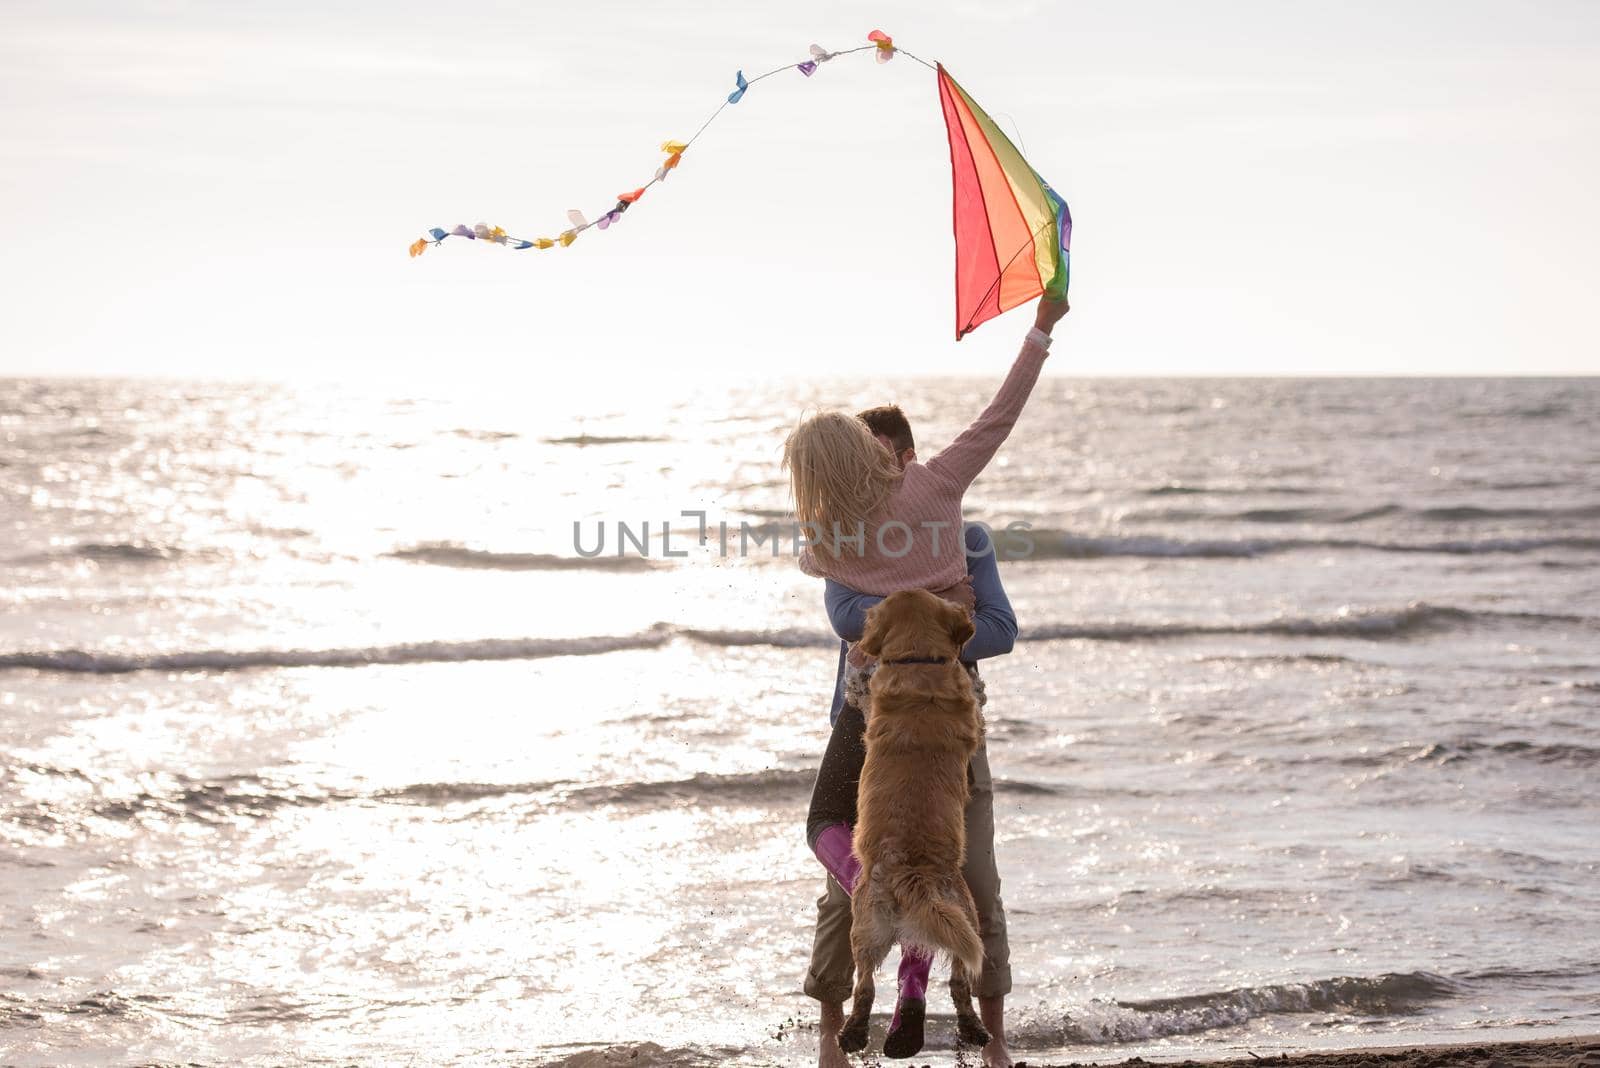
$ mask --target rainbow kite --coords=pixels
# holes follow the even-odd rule
[[[956,302],[958,339],[985,321],[1045,293],[1059,300],[1068,288],[1071,218],[1065,201],[1037,174],[994,122],[940,65],[936,72],[951,156],[956,254]]]
[[[691,146],[725,107],[738,104],[754,84],[791,69],[810,79],[823,64],[841,56],[872,50],[880,64],[900,53],[936,72],[952,167],[954,233],[956,250],[956,336],[958,340],[987,320],[1043,294],[1058,299],[1066,295],[1069,279],[1071,218],[1065,201],[1037,174],[1003,132],[940,65],[930,64],[898,47],[880,30],[873,30],[866,45],[836,53],[811,44],[809,58],[747,79],[742,70],[736,73],[734,89],[688,141],[667,140],[660,147],[667,156],[646,184],[617,196],[615,205],[591,220],[575,209],[567,212],[571,226],[554,237],[515,238],[499,227],[459,225],[448,231],[436,227],[409,247],[413,258],[452,235],[520,249],[570,246],[584,230],[611,227],[654,185],[665,181]]]

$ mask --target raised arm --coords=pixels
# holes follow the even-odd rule
[[[1034,329],[1029,331],[1021,350],[995,397],[974,422],[943,450],[926,463],[929,469],[966,489],[989,462],[1012,430],[1036,382],[1049,348],[1051,330],[1068,309],[1067,300],[1040,300]]]

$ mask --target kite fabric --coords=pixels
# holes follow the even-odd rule
[[[608,229],[654,185],[662,182],[678,167],[684,154],[727,106],[738,104],[755,84],[792,68],[809,80],[822,64],[843,56],[871,50],[881,65],[900,53],[936,72],[952,167],[953,221],[956,252],[956,336],[958,340],[985,321],[1043,294],[1059,299],[1066,294],[1069,279],[1070,213],[1064,200],[1037,174],[996,124],[949,75],[942,64],[931,64],[900,48],[882,30],[872,30],[865,45],[835,53],[811,44],[808,58],[747,79],[742,70],[736,72],[734,89],[688,141],[665,140],[660,147],[666,156],[649,181],[631,191],[618,194],[614,205],[591,221],[576,209],[567,212],[570,226],[554,237],[516,238],[499,227],[458,225],[449,231],[435,227],[408,247],[412,258],[452,236],[520,249],[568,247],[588,228]]]
[[[956,264],[957,340],[990,318],[1044,294],[1058,300],[1068,291],[1071,218],[1065,201],[1037,174],[996,124],[940,65],[936,71],[951,156]]]

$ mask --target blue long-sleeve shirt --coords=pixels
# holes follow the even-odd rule
[[[965,530],[968,572],[971,577],[975,601],[973,620],[976,633],[962,649],[963,661],[975,661],[1007,654],[1012,651],[1017,632],[1017,620],[999,578],[996,556],[982,527],[969,525]],[[844,704],[843,683],[845,660],[850,642],[859,640],[864,628],[867,610],[881,601],[882,597],[859,593],[832,580],[825,583],[825,603],[831,625],[841,640],[835,688],[830,713],[830,723],[835,721]]]

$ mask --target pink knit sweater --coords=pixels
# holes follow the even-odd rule
[[[878,515],[867,521],[864,545],[842,538],[835,547],[831,532],[825,532],[818,546],[801,551],[800,566],[806,574],[835,580],[859,592],[880,596],[911,588],[938,590],[954,585],[967,574],[962,526],[962,501],[966,489],[991,460],[1015,424],[1035,384],[1047,354],[1045,348],[1029,338],[993,400],[967,429],[927,463],[907,463],[903,476]],[[842,531],[847,539],[857,532]]]

